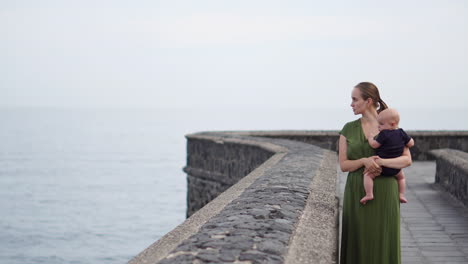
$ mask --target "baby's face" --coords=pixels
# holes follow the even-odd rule
[[[394,129],[394,127],[392,125],[390,118],[386,118],[386,116],[384,115],[379,115],[377,118],[378,123],[379,123],[378,127],[379,131],[390,129]]]

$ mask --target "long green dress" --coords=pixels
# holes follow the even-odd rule
[[[364,167],[348,173],[344,194],[342,222],[341,250],[340,261],[341,264],[401,264],[400,237],[400,205],[399,200],[398,185],[395,177],[377,176],[374,181],[374,200],[368,201],[366,205],[361,205],[360,200],[365,194],[363,183],[363,175]],[[346,123],[340,133],[347,138],[347,156],[349,160],[354,160],[375,155],[375,151],[370,147],[362,129],[361,120],[357,120]]]

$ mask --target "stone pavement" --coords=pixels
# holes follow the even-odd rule
[[[407,185],[406,196],[408,200],[408,204],[401,204],[401,238],[402,264],[429,264],[442,263],[446,264],[451,263],[468,263],[468,208],[464,207],[461,203],[445,192],[433,184],[435,176],[435,162],[431,161],[416,161],[408,168],[404,169],[407,181]],[[347,173],[341,172],[338,166],[339,176],[340,195],[343,194]]]

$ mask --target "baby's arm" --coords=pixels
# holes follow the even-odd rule
[[[410,141],[405,145],[410,148],[414,146],[414,141],[411,137]]]
[[[376,134],[370,133],[368,139],[369,145],[373,148],[375,149],[381,146],[381,144],[374,139],[375,135]]]

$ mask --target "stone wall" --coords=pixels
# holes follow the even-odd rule
[[[463,151],[468,153],[468,131],[408,131],[408,134],[414,138],[415,142],[415,146],[410,149],[414,160],[433,160],[432,156],[428,152],[435,149],[449,148]]]
[[[274,153],[263,148],[253,145],[213,140],[208,138],[186,136],[189,138],[187,145],[187,165],[183,169],[187,174],[188,187],[187,190],[187,212],[186,216],[189,217],[195,212],[248,174],[273,155]]]
[[[185,136],[188,140],[187,147],[187,165],[183,169],[187,174],[188,187],[187,204],[187,218],[250,172],[270,157],[273,153],[264,149],[248,144],[240,144],[221,141],[217,142],[199,136],[205,135],[232,136],[236,135],[246,137],[284,139],[307,143],[334,151],[338,151],[338,131],[221,131],[217,132],[203,132]],[[413,137],[416,143],[414,147],[410,149],[414,160],[429,160],[434,158],[427,152],[433,149],[446,148],[453,148],[468,151],[468,132],[458,131],[408,131],[409,135]]]
[[[336,169],[337,159],[336,153],[316,146],[290,140],[244,136],[231,133],[210,133],[206,132],[188,135],[188,152],[196,155],[187,159],[188,166],[183,169],[190,173],[189,187],[203,192],[190,197],[202,196],[204,192],[213,186],[221,190],[223,185],[229,181],[236,183],[195,212],[194,205],[190,217],[180,225],[135,257],[129,263],[303,263],[307,262],[320,263],[336,263],[338,243],[338,201],[336,191],[337,173]],[[208,177],[192,172],[197,170],[201,172],[214,171],[218,177],[223,177],[223,184],[217,186],[213,177]],[[245,169],[231,162],[234,158],[250,164]],[[230,170],[225,164],[232,164]],[[207,161],[211,158],[218,162]],[[206,196],[215,196],[211,192]],[[203,183],[196,180],[203,178]],[[248,173],[244,178],[242,172]],[[206,187],[196,185],[200,183]]]
[[[447,148],[456,149],[463,151],[468,152],[468,131],[416,131],[408,130],[407,132],[415,141],[415,146],[410,149],[413,160],[432,160],[431,155],[428,155],[428,151],[435,149]],[[289,131],[285,130],[283,131],[249,131],[241,132],[229,131],[229,133],[235,133],[248,136],[276,138],[280,138],[293,140],[307,143],[335,151],[338,151],[338,141],[339,135],[338,131],[303,131],[293,130]]]
[[[451,149],[430,150],[430,154],[436,158],[436,170],[435,183],[447,191],[460,201],[466,206],[468,206],[468,153]]]

